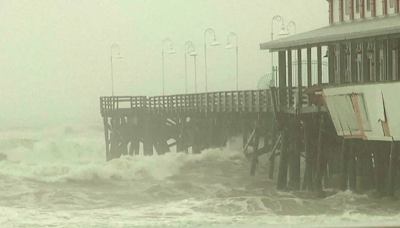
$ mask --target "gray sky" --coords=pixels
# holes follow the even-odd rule
[[[68,123],[78,121],[101,122],[99,110],[99,96],[111,95],[110,56],[110,45],[117,43],[124,58],[116,61],[114,65],[114,85],[115,95],[162,95],[162,68],[161,62],[162,40],[167,37],[171,39],[178,54],[165,56],[166,94],[177,94],[185,92],[184,56],[184,43],[189,40],[196,44],[197,64],[198,92],[204,92],[204,30],[210,27],[214,29],[221,46],[207,48],[208,76],[208,91],[235,90],[235,51],[224,49],[229,32],[237,32],[239,49],[239,77],[240,89],[255,89],[259,78],[268,72],[270,53],[259,50],[259,43],[270,40],[271,20],[274,15],[279,14],[285,19],[285,25],[290,21],[295,21],[298,33],[328,25],[328,6],[326,0],[143,0],[128,0],[122,1],[106,0],[0,0],[0,111],[0,124],[25,124],[29,121],[40,123],[48,120],[52,123]],[[188,92],[194,92],[193,58],[188,58]],[[274,22],[275,33],[279,32],[279,22]],[[208,36],[208,42],[212,41],[212,36]],[[168,44],[164,48],[168,52]]]

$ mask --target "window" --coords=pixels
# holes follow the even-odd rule
[[[393,8],[394,7],[394,3],[393,0],[389,0],[389,4],[390,8]]]
[[[356,13],[360,13],[360,11],[359,0],[355,0],[355,4],[353,5],[355,5],[355,9]]]
[[[371,5],[370,0],[366,0],[366,8],[368,12],[371,10]]]
[[[348,15],[349,15],[350,0],[345,0],[345,14]]]

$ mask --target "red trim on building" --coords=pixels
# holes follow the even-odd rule
[[[377,0],[371,0],[371,16],[374,17],[376,16],[376,6],[375,1]]]
[[[342,22],[343,22],[343,18],[344,16],[343,13],[344,15],[343,6],[343,0],[339,0],[339,21]]]
[[[382,0],[382,14],[385,15],[387,14],[387,9],[388,7],[387,0]]]
[[[365,7],[366,9],[365,4],[365,0],[359,0],[360,14],[360,18],[364,18],[365,16]]]
[[[329,0],[329,23],[332,24],[333,22],[333,0]]]

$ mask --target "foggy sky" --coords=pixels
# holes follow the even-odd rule
[[[196,45],[198,92],[204,92],[204,30],[210,27],[216,31],[217,40],[222,44],[218,47],[207,48],[208,66],[208,91],[235,90],[235,51],[225,49],[228,33],[235,32],[238,36],[240,89],[256,89],[259,78],[268,72],[270,53],[259,49],[259,43],[270,40],[271,20],[274,15],[279,14],[285,19],[285,25],[290,21],[295,21],[298,33],[314,29],[328,25],[328,6],[326,1],[319,0],[134,0],[116,1],[74,0],[0,0],[0,125],[21,125],[39,123],[101,122],[99,107],[99,97],[111,95],[110,57],[110,45],[117,43],[124,58],[115,61],[114,67],[115,95],[162,95],[162,67],[161,63],[162,39],[171,38],[177,54],[165,56],[166,95],[185,93],[184,63],[184,43],[190,40]],[[188,92],[194,92],[193,58],[188,57]],[[279,30],[279,22],[274,22],[275,35]],[[212,42],[212,36],[208,36],[208,42]],[[163,47],[168,52],[168,44]]]

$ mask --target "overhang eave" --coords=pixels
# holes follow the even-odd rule
[[[270,52],[308,47],[321,46],[329,45],[330,43],[345,42],[346,40],[365,39],[376,38],[380,36],[400,35],[400,16],[388,16],[388,17],[373,19],[366,19],[361,21],[349,22],[337,25],[332,25],[300,34],[260,44],[260,50],[270,50]]]

